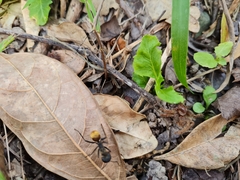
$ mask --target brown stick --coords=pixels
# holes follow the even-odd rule
[[[15,35],[24,38],[30,39],[44,43],[51,45],[57,46],[65,49],[69,49],[71,48],[75,50],[80,54],[88,57],[88,58],[92,63],[96,63],[98,65],[103,68],[104,66],[102,60],[95,56],[90,50],[74,45],[60,42],[47,38],[46,38],[39,36],[35,36],[30,34],[24,33],[18,33],[11,30],[7,30],[2,28],[0,28],[0,34],[3,33],[1,34]],[[147,101],[152,105],[156,105],[157,104],[157,100],[153,95],[142,89],[135,83],[119,72],[113,68],[111,66],[107,65],[107,71],[118,79],[123,82],[139,94]]]

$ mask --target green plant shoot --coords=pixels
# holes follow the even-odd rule
[[[6,180],[6,178],[2,172],[0,170],[0,180]]]
[[[226,65],[226,60],[223,58],[226,56],[230,53],[233,46],[233,43],[231,42],[223,42],[225,43],[221,43],[216,47],[214,53],[215,51],[216,58],[214,58],[214,56],[209,53],[205,52],[198,52],[194,54],[194,60],[199,64],[204,67],[213,68],[217,66],[218,64],[222,65]]]
[[[92,0],[80,0],[81,3],[84,3],[86,8],[88,17],[93,24],[94,18],[96,15],[96,10],[93,4]],[[98,22],[96,26],[96,31],[99,32],[100,32],[100,25]]]
[[[29,11],[29,15],[30,17],[35,19],[37,24],[39,25],[43,25],[46,24],[50,10],[50,6],[48,5],[52,4],[52,0],[27,0],[27,2],[23,8],[24,8],[28,7]]]
[[[216,100],[217,96],[216,92],[215,94],[215,89],[211,86],[206,86],[203,92],[203,98],[206,105],[206,107],[203,106],[200,102],[196,102],[193,106],[193,111],[197,113],[201,113],[205,111],[207,108],[208,110],[209,105]]]
[[[180,94],[176,92],[172,86],[165,88],[161,85],[164,81],[164,79],[161,73],[161,58],[162,52],[158,47],[160,44],[156,36],[146,35],[142,38],[142,41],[135,56],[134,55],[133,68],[134,70],[133,79],[140,87],[144,87],[146,84],[147,80],[149,77],[154,78],[156,83],[154,88],[157,95],[160,99],[166,102],[176,104],[184,101],[184,99]]]
[[[193,111],[196,113],[203,113],[205,111],[205,107],[199,102],[196,102],[193,106]]]
[[[172,19],[171,28],[172,48],[172,56],[174,68],[175,71],[178,79],[187,89],[188,87],[186,74],[187,68],[187,60],[188,42],[189,30],[188,32],[189,22],[189,16],[190,0],[173,0],[172,3]]]
[[[216,100],[217,96],[216,92],[215,94],[215,89],[211,86],[206,86],[203,92],[203,98],[206,104],[206,109],[208,108],[210,104]]]
[[[9,36],[0,43],[0,52],[4,51],[8,45],[12,43],[14,41],[15,37],[12,35]]]

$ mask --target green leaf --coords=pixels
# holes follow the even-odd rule
[[[215,94],[215,89],[211,86],[206,86],[203,92],[203,97],[206,104],[206,110],[212,102],[216,100],[217,96],[216,92]]]
[[[223,66],[225,66],[227,64],[226,60],[222,57],[217,57],[216,60],[218,63],[219,64]]]
[[[188,41],[189,31],[188,33],[189,19],[189,13],[190,1],[188,0],[173,0],[172,3],[172,20],[171,27],[172,47],[172,57],[175,71],[179,81],[186,87],[188,88],[187,79],[186,81],[187,61]]]
[[[213,68],[217,66],[217,62],[211,54],[204,52],[199,52],[195,53],[193,58],[194,58],[195,61],[199,64],[204,67]]]
[[[0,51],[1,53],[4,49],[5,50],[6,47],[13,42],[15,38],[13,37],[15,36],[11,35],[9,36],[0,43]]]
[[[48,19],[48,15],[50,10],[50,6],[48,5],[52,4],[52,1],[50,0],[27,0],[27,2],[24,7],[24,8],[28,7],[29,11],[29,15],[30,17],[35,19],[37,24],[40,25],[45,25]]]
[[[228,55],[231,51],[233,46],[233,42],[229,42],[231,41],[227,42],[221,43],[216,47],[215,48],[215,53],[218,58],[220,56],[224,57]]]
[[[196,102],[193,106],[193,111],[196,113],[201,113],[205,111],[205,109],[201,103],[200,102]]]
[[[176,92],[172,86],[166,87],[168,88],[161,89],[159,88],[157,84],[156,83],[155,89],[157,96],[162,100],[169,103],[176,104],[184,102],[184,98],[178,93]]]
[[[141,87],[145,86],[144,81],[145,81],[144,77],[150,77],[154,78],[156,82],[155,87],[155,91],[158,97],[162,100],[166,102],[173,103],[179,103],[184,101],[184,98],[173,89],[173,87],[169,87],[165,89],[162,89],[162,85],[161,85],[164,80],[163,76],[162,78],[160,67],[161,67],[161,57],[162,51],[157,48],[160,44],[156,36],[146,35],[142,38],[142,41],[135,56],[134,55],[133,67],[134,71],[133,78]]]
[[[133,73],[132,79],[137,83],[139,87],[144,88],[145,88],[146,85],[148,81],[149,77],[137,75],[136,73]]]
[[[0,180],[6,180],[6,177],[2,174],[4,173],[0,172]]]
[[[146,35],[142,38],[142,41],[139,47],[135,56],[134,55],[133,68],[135,73],[141,76],[145,76],[155,78],[153,79],[157,79],[159,74],[160,74],[161,61],[161,57],[162,51],[157,48],[160,44],[156,36]]]
[[[158,89],[162,89],[162,84],[164,81],[164,79],[162,75],[160,73],[157,79],[154,80],[156,81],[155,84],[155,91]],[[159,95],[158,97],[161,99],[161,98]],[[157,93],[157,92],[156,91],[156,93]],[[162,100],[163,100],[163,99],[162,98]]]

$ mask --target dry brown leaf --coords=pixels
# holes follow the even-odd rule
[[[106,16],[109,12],[109,11],[111,8],[116,9],[120,8],[119,7],[119,6],[116,2],[115,0],[106,0],[108,1],[104,1],[101,9],[100,14],[102,16]],[[92,0],[93,4],[96,9],[98,9],[99,6],[101,2],[100,0]]]
[[[200,16],[200,12],[199,8],[195,6],[191,6],[190,8],[189,27],[189,31],[196,33],[199,32],[200,28],[200,25],[198,19]],[[171,16],[165,20],[167,21],[165,22],[169,22],[167,23],[171,24]]]
[[[78,46],[82,46],[88,48],[92,51],[95,52],[95,48],[91,45],[86,34],[82,28],[71,22],[64,22],[62,23],[57,25],[55,24],[50,25],[48,28],[48,35],[56,38],[61,41],[66,42],[73,42],[77,44]]]
[[[240,87],[236,86],[226,92],[224,95],[217,99],[216,103],[217,107],[221,113],[224,118],[229,119],[230,119],[235,116],[239,116],[240,114],[240,106],[239,102],[240,94]]]
[[[78,0],[72,0],[70,3],[66,16],[66,20],[70,22],[76,22],[79,18],[81,14],[80,12],[82,12],[83,4]],[[67,3],[66,2],[62,2],[61,0],[61,4],[63,3]],[[62,12],[65,13],[65,11]]]
[[[101,40],[106,41],[108,41],[115,37],[117,37],[121,32],[121,28],[116,17],[117,16],[113,16],[110,20],[106,22],[101,25]]]
[[[59,175],[71,180],[102,179],[125,179],[125,173],[123,165],[113,133],[105,121],[98,107],[89,90],[75,74],[68,68],[60,62],[45,56],[38,54],[19,53],[10,55],[2,54],[0,56],[0,117],[4,122],[18,137],[22,142],[27,151],[36,161],[47,169]],[[112,160],[108,163],[103,163],[97,152],[92,153],[96,146],[96,144],[87,143],[81,139],[79,135],[74,129],[79,130],[87,140],[91,140],[89,136],[93,130],[99,131],[102,137],[106,137],[106,145],[111,151]]]
[[[21,13],[21,3],[17,2],[18,3],[13,3],[13,2],[9,5],[10,4],[6,5],[8,3],[4,2],[6,3],[1,4],[1,10],[2,8],[6,10],[6,13],[3,13],[3,15],[1,11],[1,16],[0,23],[2,27],[2,28],[7,29],[11,29],[13,28],[14,20],[18,19],[22,24],[23,22],[23,17]]]
[[[186,167],[200,169],[216,169],[222,167],[238,156],[240,148],[239,146],[240,142],[239,132],[237,136],[224,135],[226,136],[217,138],[216,137],[221,134],[223,126],[227,124],[229,121],[225,119],[220,115],[219,115],[205,121],[195,128],[183,141],[183,142],[170,152],[154,158],[156,160],[167,160],[173,163],[181,165]]]
[[[117,141],[119,148],[120,152],[124,159],[128,159],[140,156],[150,152],[154,150],[157,146],[157,141],[155,137],[152,133],[147,122],[142,120],[146,117],[144,115],[132,110],[126,102],[120,98],[116,96],[104,95],[94,95],[94,97],[97,101],[108,122],[112,129],[116,130],[115,137]]]
[[[167,22],[171,24],[171,14],[172,0],[150,0],[146,1],[146,10],[149,14],[151,17],[153,21],[159,20],[160,15],[161,17],[160,21],[166,19],[166,23]],[[200,10],[196,7],[191,6],[190,9],[189,29],[189,30],[193,32],[198,32],[200,27],[199,24],[198,18],[200,17]],[[162,15],[163,11],[165,13]]]
[[[40,26],[36,24],[36,21],[32,18],[30,18],[29,12],[28,8],[24,8],[24,7],[26,3],[26,1],[21,1],[21,8],[23,16],[24,21],[25,22],[20,24],[24,24],[26,33],[38,36],[39,35],[40,27]],[[35,43],[35,41],[30,39],[27,39],[27,48],[29,49],[30,53]]]
[[[238,67],[237,67],[232,70],[232,74],[234,78],[234,81],[232,82],[239,82],[240,80],[240,68]]]
[[[72,51],[68,50],[55,50],[57,51],[52,51],[49,55],[55,59],[59,60],[61,62],[66,65],[71,69],[77,74],[78,74],[82,71],[84,67],[86,62],[85,61],[82,56],[80,56]]]

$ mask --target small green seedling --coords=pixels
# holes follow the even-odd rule
[[[201,113],[205,111],[207,108],[208,110],[209,105],[216,100],[217,96],[215,92],[215,89],[211,86],[206,86],[203,92],[203,98],[206,106],[204,107],[200,102],[196,102],[193,106],[193,111],[197,113]]]
[[[226,60],[223,58],[226,56],[230,53],[233,46],[233,43],[231,42],[225,42],[220,44],[216,47],[215,48],[215,52],[216,58],[214,58],[214,56],[209,53],[205,52],[198,52],[194,54],[194,60],[199,64],[204,67],[213,68],[217,66],[219,64],[223,66],[226,65]]]
[[[135,56],[134,55],[133,68],[134,70],[133,79],[139,86],[143,88],[146,84],[149,78],[154,78],[156,83],[154,88],[157,95],[160,99],[166,102],[176,104],[184,101],[184,99],[180,94],[176,92],[172,86],[165,88],[163,86],[164,79],[161,73],[161,58],[162,52],[158,47],[160,44],[156,36],[149,35],[145,35],[142,39],[142,41],[139,47]]]
[[[0,180],[6,180],[6,178],[2,172],[0,170]]]
[[[14,40],[15,39],[13,35],[11,35],[9,36],[0,43],[0,52],[4,51],[8,45],[12,43]]]
[[[23,9],[27,7],[28,7],[29,12],[29,16],[34,19],[35,19],[37,24],[40,25],[45,25],[48,20],[48,18],[50,10],[50,4],[52,4],[52,0],[27,0],[27,2],[23,8]]]

